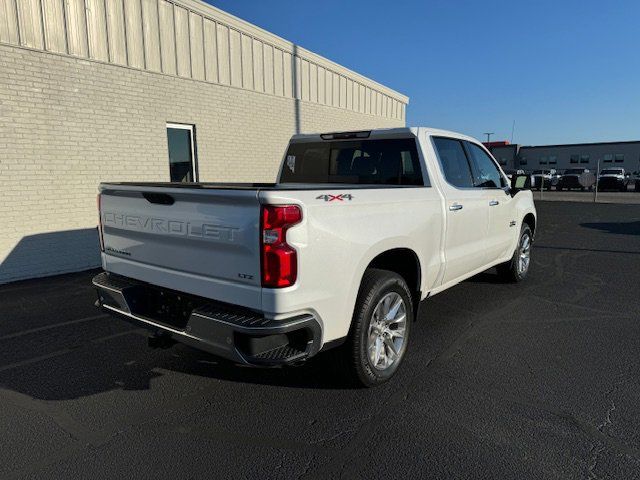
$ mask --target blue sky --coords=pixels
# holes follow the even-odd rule
[[[475,1],[433,0],[380,1],[374,0],[207,0],[207,2],[410,96],[407,124],[451,129],[484,139],[483,132],[495,132],[492,139],[511,139],[512,121],[516,120],[514,142],[524,144],[543,144],[640,139],[640,2],[636,0]]]

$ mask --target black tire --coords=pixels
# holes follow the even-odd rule
[[[374,269],[368,269],[365,273],[358,295],[355,307],[350,331],[347,341],[334,352],[337,367],[350,385],[365,387],[374,387],[387,381],[396,373],[404,358],[407,349],[412,324],[414,317],[414,310],[411,293],[404,279],[396,273],[384,270]],[[369,356],[368,345],[370,334],[370,327],[374,319],[374,312],[382,300],[392,293],[397,293],[404,303],[406,319],[404,323],[404,336],[402,344],[398,350],[396,359],[385,369],[376,368]]]
[[[509,261],[499,265],[496,268],[498,274],[503,281],[511,283],[517,283],[525,279],[529,271],[530,261],[527,263],[527,267],[523,270],[519,267],[519,259],[524,237],[528,235],[529,241],[529,248],[530,250],[533,239],[532,232],[528,224],[523,223],[516,248],[512,257]]]

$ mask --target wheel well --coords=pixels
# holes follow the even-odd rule
[[[523,219],[523,223],[525,223],[529,226],[531,230],[533,235],[535,235],[536,220],[533,214],[532,213],[528,213]]]
[[[421,273],[419,259],[414,251],[406,248],[398,248],[383,252],[373,259],[370,263],[367,268],[374,268],[386,270],[394,272],[402,276],[413,295],[414,308],[417,312],[418,303],[420,300],[420,291]]]

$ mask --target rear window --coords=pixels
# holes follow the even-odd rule
[[[424,185],[415,139],[381,139],[379,140],[335,141],[294,143],[290,145],[286,155],[280,179],[280,183],[345,184],[392,185]]]

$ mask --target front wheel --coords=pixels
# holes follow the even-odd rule
[[[398,274],[386,270],[370,269],[365,272],[355,307],[350,335],[347,341],[336,354],[341,358],[340,366],[350,382],[367,387],[371,387],[384,383],[396,373],[406,353],[413,316],[413,306],[411,294],[405,280]]]
[[[520,236],[513,257],[509,261],[497,266],[498,273],[501,278],[508,282],[516,283],[522,281],[527,275],[529,269],[530,263],[531,248],[533,237],[532,232],[528,224],[524,223],[521,228]]]

